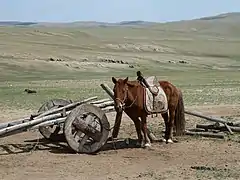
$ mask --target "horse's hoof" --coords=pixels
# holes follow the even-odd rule
[[[152,147],[151,146],[151,144],[150,143],[146,143],[144,146],[144,148]]]
[[[172,139],[168,139],[166,142],[166,144],[171,143],[173,143],[173,140]]]
[[[163,137],[162,142],[166,142],[166,139],[164,138]]]

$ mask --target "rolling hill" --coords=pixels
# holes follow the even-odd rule
[[[236,24],[240,22],[240,12],[234,12],[230,13],[227,13],[221,14],[214,16],[204,17],[196,19],[188,20],[177,21],[164,23],[155,22],[143,21],[139,20],[135,21],[125,21],[114,23],[103,22],[89,21],[79,21],[67,23],[59,23],[39,22],[30,22],[10,21],[0,21],[0,26],[49,26],[53,27],[56,26],[77,27],[77,26],[82,27],[96,27],[121,26],[140,26],[161,25],[166,25],[164,24],[173,25],[179,25],[179,23],[189,24],[198,23],[232,23]]]

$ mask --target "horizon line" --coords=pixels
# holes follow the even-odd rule
[[[126,22],[140,22],[157,23],[165,23],[174,22],[183,21],[194,20],[198,20],[202,18],[212,17],[224,15],[231,14],[240,13],[240,12],[224,12],[226,13],[222,13],[209,16],[202,16],[197,18],[187,19],[164,21],[152,21],[136,20],[124,20],[116,22],[99,21],[89,20],[84,20],[68,21],[37,21],[29,21],[13,20],[0,20],[0,22],[9,22],[26,23],[53,23],[53,24],[57,23],[61,23],[63,24],[68,23],[85,22],[92,22],[99,23],[114,24]]]

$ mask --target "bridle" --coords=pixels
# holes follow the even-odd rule
[[[126,106],[126,102],[128,95],[128,88],[126,88],[126,90],[123,100],[122,100],[119,98],[115,98],[115,102],[116,101],[118,100],[121,104],[123,109],[129,108],[132,107],[135,102],[136,102],[138,96],[137,94],[133,102],[128,106]]]

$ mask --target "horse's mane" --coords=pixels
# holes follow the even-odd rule
[[[135,86],[139,86],[140,84],[138,80],[133,80],[131,81],[127,81],[127,85],[132,86],[132,87]]]

